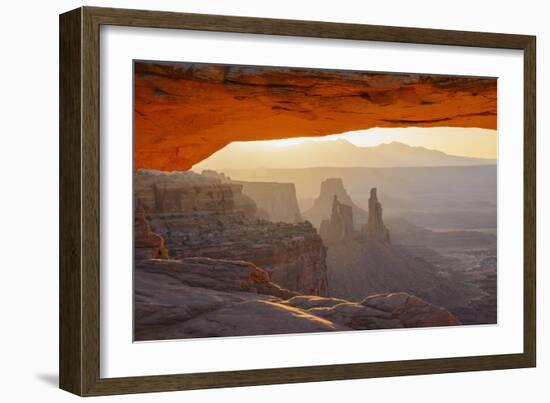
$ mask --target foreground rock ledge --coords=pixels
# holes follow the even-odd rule
[[[186,258],[181,260],[155,259],[137,261],[135,272],[135,336],[137,341],[226,336],[237,336],[393,328],[460,325],[460,321],[445,309],[434,305],[406,293],[395,293],[370,296],[359,302],[353,302],[342,299],[303,295],[285,289],[272,282],[266,271],[249,262],[204,258]]]

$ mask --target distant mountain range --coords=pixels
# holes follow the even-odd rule
[[[308,141],[294,145],[282,146],[266,145],[264,141],[256,146],[253,142],[245,143],[238,142],[230,144],[210,157],[193,167],[194,170],[200,171],[206,169],[222,170],[227,169],[286,168],[332,167],[417,167],[492,165],[497,161],[493,159],[484,159],[450,155],[443,152],[422,147],[416,147],[397,142],[370,147],[359,147],[346,140],[340,139],[329,141]]]

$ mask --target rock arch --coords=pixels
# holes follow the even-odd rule
[[[136,62],[135,67],[135,102],[134,106],[135,152],[135,167],[164,170],[186,170],[233,141],[267,140],[293,137],[320,136],[376,127],[442,126],[496,129],[497,81],[492,78],[482,78],[405,74],[386,74],[351,71],[338,72],[329,70],[294,68],[260,67],[183,63],[177,64]]]

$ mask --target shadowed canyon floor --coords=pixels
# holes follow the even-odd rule
[[[355,230],[352,210],[334,197],[331,217],[321,223],[320,234],[328,249],[327,256],[329,295],[355,300],[370,294],[405,291],[423,298],[428,301],[445,307],[455,314],[465,324],[496,323],[496,257],[493,251],[496,240],[493,235],[464,231],[441,232],[439,237],[433,232],[399,220],[392,221],[392,230],[388,230],[382,219],[382,207],[377,198],[376,189],[372,189],[369,204],[369,221],[359,230]],[[488,248],[478,250],[478,257],[485,255],[483,260],[471,261],[464,265],[464,260],[450,254],[454,251],[468,255],[475,242],[477,248]],[[429,245],[437,249],[429,248],[423,245]],[[454,250],[446,250],[451,245]]]

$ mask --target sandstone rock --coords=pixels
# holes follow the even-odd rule
[[[346,242],[352,239],[354,235],[353,222],[353,212],[351,206],[340,203],[337,196],[335,194],[333,202],[332,211],[330,218],[321,222],[319,233],[326,245],[342,242]]]
[[[372,188],[370,192],[367,231],[367,236],[368,240],[373,241],[379,241],[389,243],[390,241],[390,235],[388,230],[385,226],[382,219],[382,207],[381,203],[377,200],[377,188]]]
[[[144,210],[139,206],[135,210],[134,227],[134,256],[135,260],[159,258],[168,258],[168,251],[165,246],[162,237],[152,232],[149,224],[146,220]]]
[[[242,186],[234,184],[223,183],[218,179],[201,175],[193,172],[166,172],[147,170],[136,171],[134,193],[136,198],[147,214],[155,213],[160,214],[191,212],[199,212],[203,214],[231,214],[240,218],[249,217],[256,217],[257,207],[251,199],[242,193]]]
[[[205,258],[192,258],[179,260],[149,260],[137,262],[134,275],[135,332],[137,340],[176,338],[189,337],[189,333],[177,332],[173,328],[196,317],[215,310],[225,308],[232,304],[250,301],[275,300],[291,297],[295,294],[268,281],[268,273],[249,263],[224,261]]]
[[[376,295],[366,298],[360,303],[356,303],[343,300],[313,297],[311,301],[307,301],[307,297],[298,296],[284,302],[284,304],[300,307],[308,313],[355,330],[389,329],[393,328],[414,327],[451,326],[462,324],[459,320],[447,310],[429,303],[412,295],[404,293]]]
[[[331,219],[323,223],[320,234],[327,248],[327,258],[329,295],[355,301],[360,300],[367,295],[405,291],[421,297],[432,303],[447,307],[453,307],[457,304],[467,303],[467,299],[461,288],[456,286],[448,273],[441,273],[437,267],[424,260],[414,258],[405,254],[404,249],[391,244],[389,232],[382,221],[382,207],[377,198],[376,189],[372,188],[371,193],[368,224],[360,231],[349,230],[351,218],[348,209],[342,209],[340,201],[335,199]]]
[[[400,293],[381,294],[370,296],[365,298],[361,303],[366,306],[368,306],[385,311],[390,312],[394,311],[401,306],[405,305],[410,297],[408,293],[398,292]]]
[[[396,318],[406,327],[424,327],[461,325],[460,320],[444,308],[431,304],[415,296],[404,293],[391,293],[386,294],[370,296],[364,299],[361,303],[362,305],[389,313]]]
[[[390,313],[370,308],[357,303],[348,302],[333,306],[332,308],[315,308],[308,310],[309,313],[343,325],[355,330],[365,330],[395,328],[401,328],[405,325]]]
[[[329,308],[342,303],[349,302],[345,300],[338,298],[332,298],[313,296],[298,295],[289,299],[288,301],[285,301],[285,304],[298,308],[303,309],[307,309],[323,307],[324,308]]]
[[[256,219],[244,202],[236,203],[234,198],[242,189],[233,185],[228,190],[220,180],[205,179],[201,175],[143,173],[137,178],[136,241],[136,260],[134,282],[135,340],[145,340],[294,333],[456,325],[461,323],[448,311],[405,293],[371,296],[359,303],[340,298],[326,298],[328,286],[323,242],[309,222],[296,224],[274,223]],[[349,245],[357,241],[340,242],[353,234],[352,207],[342,205],[335,197],[332,214],[339,241],[335,245]],[[364,244],[377,250],[367,255],[376,259],[381,251],[395,259],[390,243],[370,241]],[[165,237],[171,255],[181,259],[166,259],[167,253],[162,237],[152,232],[151,227]],[[421,281],[417,272],[411,271],[411,276],[401,276]],[[143,205],[151,211],[146,212]]]
[[[136,266],[136,272],[142,277],[147,277],[147,272],[153,276],[161,275],[165,277],[165,284],[185,284],[189,286],[229,292],[237,291],[264,294],[286,299],[296,296],[297,294],[272,283],[269,274],[264,270],[249,262],[197,257],[195,258],[186,258],[179,260],[167,260],[154,259],[141,261]]]
[[[351,207],[353,216],[354,224],[358,226],[367,223],[368,213],[356,205],[351,199],[345,188],[341,178],[329,178],[321,183],[320,193],[314,204],[310,209],[303,213],[303,216],[317,227],[319,227],[322,221],[331,217],[334,204],[334,197],[336,196],[339,203]]]
[[[248,262],[220,260],[205,258],[187,258],[179,260],[144,260],[136,263],[135,274],[135,336],[137,340],[147,340],[215,336],[226,336],[342,330],[343,327],[290,306],[280,305],[281,300],[293,298],[296,294],[271,282],[267,272]]]
[[[335,331],[340,330],[349,330],[349,328],[308,313],[304,311],[286,306],[276,302],[264,301],[246,301],[207,313],[177,326],[178,330],[195,337],[263,335],[274,334]]]
[[[268,271],[276,283],[288,289],[302,293],[316,295],[327,295],[326,251],[321,239],[311,224],[304,222],[295,224],[275,223],[259,219],[252,213],[254,209],[236,202],[235,195],[242,195],[242,185],[223,183],[219,179],[208,177],[190,172],[184,173],[162,173],[147,171],[139,171],[135,178],[136,197],[143,204],[153,230],[162,236],[171,256],[176,258],[199,257],[209,257],[218,259],[241,260],[254,263]]]
[[[225,183],[230,183],[242,186],[242,194],[248,196],[257,206],[260,211],[265,213],[264,219],[276,222],[297,223],[302,221],[301,214],[298,205],[295,185],[291,183],[244,181],[236,181],[225,175],[212,170],[205,170],[201,173],[206,176],[219,179]]]
[[[295,185],[291,183],[257,182],[238,181],[234,182],[241,185],[243,194],[247,195],[255,202],[259,209],[266,212],[269,220],[275,222],[297,223],[302,221],[301,214],[297,202]]]
[[[186,170],[233,141],[265,140],[290,137],[319,136],[375,127],[442,126],[496,128],[496,79],[407,74],[386,74],[352,71],[335,72],[329,70],[184,63],[179,64],[135,62],[135,166],[139,169]]]
[[[240,260],[251,262],[267,270],[275,281],[286,288],[303,293],[317,295],[327,295],[327,286],[326,251],[321,239],[312,226],[307,223],[295,224],[273,223],[265,221],[253,222],[234,220],[229,216],[218,216],[214,221],[205,216],[171,215],[169,221],[163,216],[151,215],[151,222],[156,231],[163,235],[172,256],[179,258],[202,256],[219,259]]]
[[[456,325],[461,323],[447,311],[407,294],[376,295],[357,303],[340,299],[296,294],[272,282],[267,272],[251,263],[205,258],[188,258],[179,260],[157,259],[136,261],[134,280],[134,332],[136,340],[154,340],[208,337],[257,335],[411,327]]]
[[[454,284],[453,280],[435,266],[424,260],[414,258],[403,253],[401,249],[389,243],[367,240],[365,236],[361,235],[349,242],[328,245],[327,256],[329,291],[331,296],[357,301],[368,295],[386,293],[405,292],[416,295],[431,303],[446,307],[453,306],[464,299],[461,289]]]

